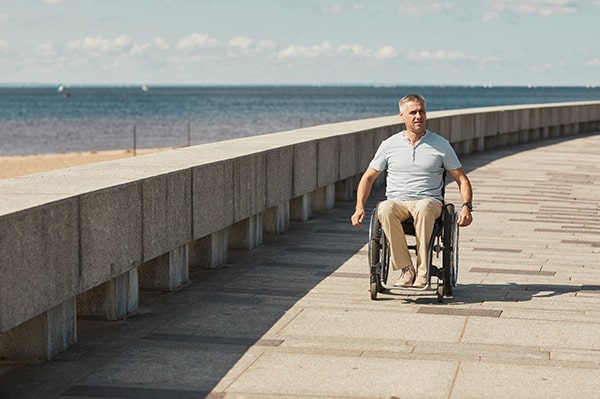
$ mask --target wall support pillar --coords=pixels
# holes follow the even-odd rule
[[[107,320],[116,320],[125,318],[128,314],[138,309],[139,298],[138,270],[136,268],[122,274],[105,283],[91,289],[77,296],[77,317],[92,318]]]
[[[290,216],[291,220],[302,221],[306,221],[312,217],[312,193],[307,193],[295,198],[290,201]]]
[[[278,235],[283,233],[289,229],[290,221],[290,205],[289,201],[285,201],[277,205],[266,210],[263,214],[263,229],[265,233]]]
[[[19,361],[47,361],[52,359],[77,341],[76,299],[71,298],[41,314],[5,332],[0,334],[0,359]]]
[[[188,283],[189,281],[189,260],[188,245],[186,244],[168,252],[143,264],[139,269],[139,285],[141,289],[155,290],[172,291]]]
[[[193,267],[197,267],[210,269],[226,263],[228,257],[229,239],[229,227],[221,230],[199,239],[193,242],[190,247],[190,265]]]
[[[330,184],[314,191],[313,196],[313,210],[317,212],[332,209],[335,207],[335,184]]]
[[[263,231],[262,214],[256,214],[233,225],[230,231],[229,246],[230,248],[245,249],[253,249],[263,244]]]

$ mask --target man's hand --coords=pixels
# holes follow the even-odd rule
[[[364,209],[360,210],[361,209],[357,209],[354,213],[351,218],[352,224],[354,227],[361,228],[361,224],[364,218],[365,214]]]
[[[471,211],[468,207],[464,206],[463,206],[461,210],[458,214],[457,224],[462,227],[465,227],[470,225],[473,219],[472,216]]]

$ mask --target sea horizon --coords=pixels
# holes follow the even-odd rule
[[[600,87],[600,85],[590,84],[580,85],[558,84],[554,85],[512,84],[422,84],[364,83],[284,83],[196,83],[192,84],[178,83],[149,83],[145,82],[133,83],[77,83],[59,82],[55,83],[51,82],[0,82],[0,88],[17,88],[22,87],[55,88],[61,85],[70,87],[89,88],[96,88],[101,87],[110,88],[133,87],[141,87],[141,86],[161,88],[168,87],[237,87],[431,87],[453,87],[476,88],[527,88],[531,89],[540,88],[581,88],[594,89]]]
[[[54,85],[40,84],[0,86],[0,155],[20,155],[136,148],[165,148],[192,145],[345,121],[397,115],[399,98],[410,93],[423,94],[427,101],[427,110],[432,111],[508,105],[600,100],[600,88],[580,86],[486,86],[434,85],[229,85],[161,85],[144,84],[80,86],[64,83]]]

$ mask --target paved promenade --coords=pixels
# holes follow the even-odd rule
[[[438,305],[435,291],[408,295],[398,291],[379,295],[377,302],[369,299],[367,263],[367,226],[362,230],[353,229],[349,219],[355,204],[347,202],[304,223],[293,223],[286,235],[265,237],[265,246],[254,250],[234,252],[230,264],[213,271],[192,270],[192,283],[174,293],[143,293],[138,312],[121,322],[81,321],[78,327],[79,342],[52,362],[41,364],[0,363],[0,398],[290,398],[600,398],[600,134],[548,140],[534,145],[519,145],[462,158],[475,191],[474,225],[461,230],[459,283],[453,297]],[[449,201],[460,203],[455,183],[447,189]],[[383,197],[381,190],[371,197],[371,205]]]

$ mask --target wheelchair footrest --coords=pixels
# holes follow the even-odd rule
[[[389,291],[401,290],[406,291],[420,292],[421,291],[430,291],[435,290],[430,282],[423,287],[418,287],[406,286],[408,287],[392,285],[390,286],[386,285],[384,288]]]

